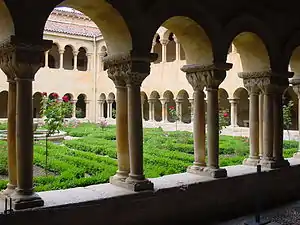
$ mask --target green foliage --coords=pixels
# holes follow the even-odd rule
[[[286,105],[283,105],[283,121],[284,129],[289,130],[292,124],[292,108],[294,104],[293,101],[289,101]]]

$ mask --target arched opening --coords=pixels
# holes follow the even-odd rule
[[[41,118],[42,114],[41,116],[42,100],[42,94],[40,92],[36,92],[35,94],[34,92],[33,99],[33,118]]]
[[[70,45],[66,45],[68,46],[65,46],[64,50],[63,59],[63,68],[67,70],[73,70],[74,68],[74,58],[73,51],[74,51],[72,47]]]
[[[149,107],[148,98],[145,92],[141,92],[141,96],[142,110],[143,119],[147,121],[148,119],[149,121]]]
[[[230,104],[228,98],[229,96],[226,90],[225,89],[219,88],[218,92],[219,106],[219,110],[228,110],[229,112],[230,108]]]
[[[154,113],[153,117],[154,121],[161,121],[162,119],[162,105],[160,101],[160,96],[158,92],[156,91],[152,91],[149,98],[149,103],[152,104],[153,104],[153,109],[152,109]]]
[[[0,92],[0,118],[7,118],[7,111],[8,97],[8,93],[7,91],[4,91]]]
[[[88,59],[87,57],[85,48],[81,47],[80,49],[79,47],[79,50],[77,58],[77,69],[80,71],[87,71]]]
[[[182,120],[182,122],[186,123],[190,123],[191,121],[191,105],[189,101],[189,96],[187,92],[188,91],[182,90],[178,93],[176,100],[177,105],[178,104],[177,108],[179,109],[179,113]]]
[[[48,64],[49,68],[53,68],[58,69],[60,66],[60,60],[59,47],[55,44],[53,44],[51,49],[49,50],[48,57]]]
[[[176,102],[175,102],[173,93],[169,90],[168,90],[166,91],[165,91],[163,95],[163,99],[166,101],[167,113],[167,120],[170,122],[176,122],[176,118],[175,118],[171,115],[170,110],[172,108],[176,109]],[[176,113],[178,113],[177,110]]]
[[[294,130],[298,129],[298,98],[292,87],[290,85],[285,91],[283,95],[283,106],[288,106],[289,102],[293,102],[291,103],[293,104],[290,110],[291,116],[291,125],[290,123],[289,128],[290,130]],[[285,123],[284,125],[286,126]]]
[[[153,53],[159,54],[158,55],[158,57],[156,61],[154,61],[155,64],[163,62],[162,61],[162,46],[160,42],[160,36],[157,34],[155,37],[154,45],[153,49]]]
[[[115,94],[113,93],[109,93],[107,100],[108,106],[108,118],[112,118],[115,119],[116,117],[116,113],[117,107],[115,99]]]
[[[63,98],[63,100],[65,96],[66,97],[68,102],[71,102],[69,103],[74,104],[73,99],[73,95],[69,93],[66,93]],[[68,118],[72,118],[72,112],[71,112],[64,117]]]
[[[100,117],[102,118],[106,118],[108,117],[107,112],[107,106],[106,95],[103,93],[101,93],[99,98],[100,102]]]
[[[237,124],[242,127],[247,127],[249,123],[249,98],[248,91],[244,88],[238,88],[234,93],[234,99],[235,99],[238,101],[236,102],[237,106]]]
[[[174,38],[174,34],[172,33],[170,33],[168,39],[169,41],[166,48],[167,53],[166,54],[167,57],[166,58],[167,62],[172,62],[176,60],[176,44]]]
[[[76,108],[76,118],[85,118],[86,116],[86,96],[85,94],[81,94],[77,97]]]
[[[55,92],[51,92],[53,93],[50,93],[48,97],[50,100],[57,99],[59,98],[59,95]]]

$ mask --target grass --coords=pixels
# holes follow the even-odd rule
[[[49,148],[48,169],[57,175],[51,175],[33,178],[36,191],[43,191],[76,187],[108,182],[110,176],[114,175],[117,169],[115,127],[111,126],[103,129],[94,124],[82,124],[77,127],[68,127],[64,130],[70,135],[81,139],[64,141],[60,145],[53,143],[48,144]],[[146,177],[151,178],[170,174],[185,172],[187,167],[193,163],[193,137],[192,133],[179,131],[173,132],[164,132],[161,128],[153,129],[144,129],[144,168]],[[248,157],[249,151],[248,138],[225,136],[220,136],[220,165],[225,166],[241,164],[244,158]],[[36,142],[34,146],[34,165],[45,168],[45,142]],[[0,144],[0,174],[7,174],[7,159],[6,142],[1,141]],[[291,157],[297,150],[298,143],[294,141],[284,142],[285,151],[284,152],[285,157]],[[0,180],[0,189],[4,189],[8,181]]]

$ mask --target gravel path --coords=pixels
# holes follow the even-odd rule
[[[33,176],[36,177],[40,176],[44,176],[46,175],[45,172],[44,168],[39,167],[34,165],[33,168]],[[4,175],[0,175],[0,180],[7,180],[8,178],[8,176]],[[52,172],[48,172],[48,175],[54,175],[56,174]]]

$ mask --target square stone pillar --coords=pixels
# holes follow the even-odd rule
[[[224,64],[215,64],[206,66],[198,65],[187,65],[181,68],[182,71],[186,73],[187,81],[193,86],[195,102],[194,105],[194,153],[195,160],[194,165],[188,168],[188,172],[189,172],[201,175],[210,176],[216,178],[226,177],[228,172],[224,169],[219,167],[219,124],[218,117],[219,113],[218,104],[218,88],[219,86],[226,76],[226,71],[232,68],[232,64]],[[207,108],[207,132],[208,160],[206,165],[205,161],[205,123],[204,100],[203,88],[206,86],[208,103]]]

